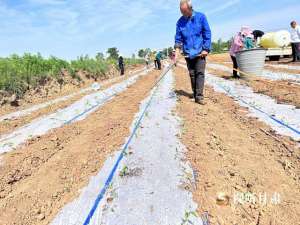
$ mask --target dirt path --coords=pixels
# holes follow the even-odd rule
[[[298,69],[293,69],[285,68],[275,67],[271,65],[273,64],[266,64],[265,67],[265,69],[267,69],[274,72],[280,72],[294,74],[298,74],[300,77],[300,70]]]
[[[229,224],[248,225],[278,225],[299,224],[300,213],[300,168],[299,164],[300,154],[297,144],[286,138],[274,134],[272,130],[264,124],[252,118],[246,116],[247,110],[238,106],[231,98],[215,92],[210,88],[206,87],[206,106],[200,106],[194,103],[189,99],[190,89],[187,71],[181,68],[176,68],[176,91],[181,95],[178,107],[178,111],[184,122],[182,140],[188,149],[188,158],[191,162],[197,176],[197,189],[193,194],[196,201],[200,206],[198,213],[209,212],[212,225],[225,225]],[[229,198],[229,204],[217,198],[218,194]],[[255,204],[246,201],[256,200]],[[217,204],[217,199],[224,206]],[[267,201],[264,205],[265,195]]]
[[[257,77],[246,77],[242,79],[237,80],[242,84],[245,84],[253,89],[255,93],[260,93],[271,97],[275,99],[278,103],[282,103],[289,104],[296,106],[298,108],[300,108],[300,85],[289,81],[282,80],[274,81],[261,78]],[[232,74],[228,72],[215,69],[208,69],[207,71],[212,74],[221,77],[225,79],[232,79]]]
[[[198,211],[200,216],[208,210],[212,225],[278,225],[299,224],[300,213],[300,150],[298,144],[285,137],[278,135],[265,124],[247,116],[247,109],[242,108],[229,97],[215,92],[206,86],[206,106],[200,106],[190,100],[190,83],[186,69],[175,68],[176,92],[179,97],[176,113],[183,119],[182,134],[177,136],[171,128],[177,123],[172,122],[173,115],[167,114],[161,119],[165,120],[169,117],[170,121],[164,122],[159,118],[162,112],[168,107],[167,102],[174,98],[170,94],[170,87],[166,88],[163,96],[157,96],[155,107],[139,133],[142,137],[137,139],[141,143],[133,148],[138,154],[128,157],[129,172],[140,174],[141,170],[130,170],[135,166],[146,168],[140,162],[144,152],[138,152],[139,148],[165,146],[155,149],[156,153],[150,152],[146,159],[154,158],[163,162],[157,167],[149,160],[150,175],[157,168],[171,177],[175,175],[164,166],[166,159],[177,165],[177,159],[172,161],[173,153],[178,157],[177,141],[174,137],[164,141],[168,135],[179,137],[188,150],[186,159],[191,162],[197,179],[196,186],[180,186],[184,190],[193,190],[194,201],[199,205]],[[14,151],[0,155],[0,225],[26,225],[49,224],[66,204],[78,198],[81,189],[87,186],[90,176],[95,176],[103,166],[106,159],[123,145],[125,139],[129,134],[131,125],[142,101],[149,93],[161,71],[153,71],[147,76],[140,78],[137,82],[108,102],[84,120],[53,130],[45,135],[37,137],[27,142],[25,146]],[[182,213],[182,198],[187,199],[183,194],[171,196],[167,188],[178,189],[176,182],[171,185],[162,185],[171,200],[154,207],[139,199],[139,194],[130,198],[126,197],[130,190],[130,183],[137,185],[142,183],[147,185],[137,193],[143,193],[148,196],[157,196],[151,188],[155,183],[139,175],[132,179],[121,177],[116,185],[122,185],[122,195],[119,199],[133,207],[140,204],[147,210],[156,215],[156,221],[161,221],[161,210],[154,211],[163,205],[167,205],[179,197],[180,201],[171,204],[178,204],[175,217]],[[123,214],[120,210],[117,214],[105,211],[104,220],[114,218],[118,222],[121,214],[129,221],[135,221],[135,217]],[[221,194],[226,197],[225,201],[221,199],[217,202],[217,196]],[[155,141],[151,142],[151,133],[158,135]],[[136,215],[143,215],[137,206],[135,210]],[[153,204],[157,204],[164,198],[159,197]],[[113,203],[114,199],[108,198],[108,203]],[[165,155],[160,149],[169,150]],[[132,212],[126,208],[128,215]],[[225,203],[228,196],[229,204]],[[252,199],[255,203],[249,203]]]
[[[287,63],[284,65],[288,67],[286,68],[281,68],[276,65],[278,65],[280,66],[278,62],[277,63],[273,62],[266,62],[265,65],[265,69],[269,70],[273,72],[280,72],[292,74],[299,74],[300,76],[300,70],[298,69],[292,69],[288,68],[289,64],[292,68],[294,64],[295,67],[299,66],[299,64],[291,63]],[[232,68],[232,61],[229,54],[227,53],[222,53],[224,54],[219,54],[209,55],[208,60],[209,62],[214,63],[218,63],[226,66],[230,68]]]
[[[218,63],[225,63],[232,62],[232,61],[229,54],[227,53],[223,53],[221,54],[210,54],[208,57],[208,61],[210,61]]]
[[[300,75],[295,73],[279,72],[275,70],[272,71],[267,69],[264,69],[262,73],[263,74],[251,75],[246,75],[242,74],[242,76],[251,77],[257,77],[265,79],[278,81],[283,80],[294,82],[300,84]],[[215,63],[210,61],[207,65],[207,68],[216,69],[232,73],[233,70],[231,65],[227,63]]]
[[[136,112],[139,110],[139,104],[152,87],[160,72],[154,71],[147,76],[140,78],[135,84],[93,113],[89,117],[82,121],[56,129],[46,135],[34,139],[30,141],[21,149],[2,155],[0,167],[0,225],[48,224],[65,204],[71,201],[79,195],[80,189],[87,185],[90,177],[96,174],[109,154],[118,149],[124,143],[124,138],[128,136],[130,125]]]
[[[34,105],[40,104],[49,101],[53,100],[62,96],[66,96],[88,87],[95,82],[94,79],[89,79],[85,77],[83,77],[83,83],[77,84],[68,83],[62,87],[62,89],[59,88],[59,86],[52,86],[53,90],[48,91],[52,94],[47,95],[44,93],[34,93],[36,94],[30,93],[25,95],[23,100],[21,100],[21,106],[17,107],[6,104],[0,107],[0,116],[17,111],[21,110],[26,109]],[[145,67],[140,65],[130,69],[126,72],[126,74],[130,74],[134,71],[142,69],[142,68]],[[115,79],[113,78],[114,77],[120,76],[116,73],[115,76],[111,77],[111,79]],[[100,83],[104,82],[108,79],[104,80],[97,81]],[[67,78],[70,79],[72,78]]]
[[[0,123],[0,135],[5,134],[13,131],[13,130],[25,125],[26,124],[37,118],[48,115],[62,108],[64,108],[76,101],[80,99],[84,96],[89,94],[93,92],[94,91],[89,91],[89,92],[82,94],[80,94],[76,96],[65,101],[63,101],[59,103],[53,104],[45,108],[36,111],[30,114],[23,117],[17,118],[10,120],[5,120],[1,122]]]
[[[186,224],[183,220],[190,220],[190,224],[199,225],[203,224],[200,218],[195,216],[193,213],[197,207],[192,200],[192,196],[189,188],[192,187],[192,171],[190,165],[186,161],[184,157],[185,148],[180,142],[178,138],[180,131],[180,121],[173,111],[176,107],[176,96],[173,91],[174,81],[172,71],[169,71],[160,82],[153,92],[142,103],[137,118],[132,123],[132,131],[139,120],[140,122],[139,127],[131,140],[119,165],[105,194],[97,206],[93,208],[95,200],[100,192],[110,172],[116,163],[121,151],[113,159],[108,158],[100,172],[90,182],[78,199],[71,203],[60,212],[51,225],[83,224],[91,208],[95,209],[89,224],[98,225],[107,224],[120,224],[124,225],[141,224],[145,225]],[[143,115],[145,115],[142,120],[138,119]],[[99,188],[97,184],[102,184]],[[143,113],[146,108],[146,114]]]
[[[46,107],[35,111],[25,116],[23,116],[9,120],[5,120],[0,122],[0,135],[8,133],[32,121],[33,120],[42,116],[45,116],[57,111],[57,110],[62,109],[68,106],[77,101],[83,97],[96,91],[92,90],[75,96],[71,98],[64,101],[58,102],[50,105]],[[130,77],[136,73],[131,73],[133,74],[128,74],[125,76],[104,81],[99,83],[101,87],[99,91],[103,90]]]
[[[94,80],[90,79],[86,79],[84,82],[79,85],[75,85],[69,84],[65,85],[60,91],[59,86],[52,87],[55,88],[53,89],[51,95],[46,96],[46,94],[39,94],[41,93],[33,94],[27,94],[22,101],[21,105],[17,107],[16,106],[12,106],[8,104],[1,106],[0,111],[0,116],[10,113],[28,108],[34,105],[39,104],[56,99],[56,98],[69,95],[81,89],[83,89],[89,87],[92,83],[96,82]]]

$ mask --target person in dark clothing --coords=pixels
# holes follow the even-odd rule
[[[154,59],[155,70],[156,69],[158,69],[158,64],[156,59]]]
[[[123,58],[121,55],[118,60],[119,67],[121,75],[124,75],[125,71],[125,67]]]
[[[158,52],[156,55],[155,61],[156,59],[157,69],[160,70],[161,70],[161,59],[162,57],[161,52]]]
[[[298,23],[296,21],[292,21],[290,25],[291,25],[291,42],[293,58],[293,62],[295,62],[300,60],[300,26],[296,24]]]
[[[206,16],[202,13],[194,11],[192,5],[192,0],[180,0],[180,8],[182,16],[178,21],[176,27],[175,43],[176,55],[176,60],[177,60],[181,50],[182,50],[186,60],[190,76],[193,95],[195,102],[199,104],[204,105],[204,97],[203,93],[204,89],[205,71],[206,61],[206,57],[209,53],[211,48],[211,31]]]
[[[300,43],[291,43],[292,50],[292,54],[293,58],[292,62],[296,62],[300,60]]]
[[[257,41],[259,37],[260,39],[265,33],[263,31],[259,30],[254,30],[252,33],[254,37],[254,40]]]

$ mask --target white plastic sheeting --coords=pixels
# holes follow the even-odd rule
[[[94,83],[89,87],[81,90],[77,92],[66,96],[60,97],[56,99],[30,107],[30,108],[14,112],[0,117],[0,122],[6,120],[11,120],[25,116],[30,114],[33,112],[57,103],[63,101],[65,101],[71,98],[84,93],[94,90],[96,91],[100,89],[100,85],[98,83]]]
[[[233,72],[233,70],[226,66],[221,64],[213,63],[207,63],[206,66],[207,68],[216,69],[214,70],[219,70],[231,73]]]
[[[85,119],[89,114],[96,110],[102,105],[113,98],[116,94],[120,93],[125,90],[129,86],[135,83],[140,76],[147,74],[148,70],[145,71],[131,77],[126,80],[100,92],[95,93],[85,96],[71,105],[52,114],[39,118],[9,134],[1,136],[0,139],[0,153],[8,152],[14,149],[19,145],[23,143],[29,139],[36,136],[42,135],[48,132],[49,130],[60,127],[68,123],[69,123]]]
[[[300,65],[283,64],[272,64],[268,63],[264,65],[272,67],[276,69],[276,68],[287,69],[296,70],[300,71]],[[227,64],[232,66],[232,62],[227,62],[225,61],[221,63],[226,64]]]
[[[300,65],[291,65],[277,64],[265,64],[267,65],[274,68],[280,68],[284,69],[299,70],[300,72]]]
[[[206,74],[206,84],[207,84],[213,87],[215,91],[223,93],[232,97],[237,101],[240,105],[249,109],[249,116],[255,117],[264,122],[270,126],[281,135],[285,135],[290,137],[297,141],[300,141],[300,134],[291,130],[287,127],[277,122],[270,118],[270,116],[299,131],[300,131],[300,109],[297,109],[295,106],[276,103],[276,101],[270,97],[265,95],[254,93],[250,87],[243,85],[239,84],[234,81],[227,80],[210,74]],[[262,113],[261,111],[266,112]]]
[[[52,100],[44,103],[38,104],[26,109],[18,111],[8,114],[1,116],[0,117],[0,122],[6,120],[11,120],[25,116],[30,114],[35,111],[39,110],[62,101],[66,101],[67,100],[78,95],[86,93],[90,91],[98,91],[101,87],[103,85],[117,81],[123,78],[124,77],[117,77],[105,81],[100,84],[96,82],[94,83],[89,87],[81,90],[75,93]],[[136,71],[132,73],[135,73],[140,72],[146,69],[147,68],[145,68]]]
[[[173,85],[173,78],[171,70],[163,80],[152,100],[153,100],[142,122],[137,134],[132,140],[127,153],[120,165],[109,189],[104,198],[100,203],[93,217],[89,224],[94,225],[169,225],[177,225],[186,224],[203,225],[202,220],[193,214],[198,206],[193,202],[191,193],[184,188],[186,184],[193,185],[193,172],[188,163],[183,161],[185,149],[177,137],[180,129],[180,124],[179,120],[172,112],[176,105],[176,97],[172,89]],[[86,218],[106,180],[120,152],[118,152],[112,157],[108,158],[98,175],[92,178],[88,186],[83,189],[79,198],[65,206],[52,223],[52,225],[76,225],[83,224]],[[150,98],[150,96],[143,101],[140,107],[140,111],[132,125],[132,131],[135,126],[146,105]],[[125,170],[127,168],[124,176],[120,176]],[[191,222],[184,222],[185,219]]]
[[[300,84],[300,75],[281,72],[275,72],[268,70],[264,70],[260,77],[266,78],[272,80],[289,80],[294,81]],[[232,69],[224,65],[213,63],[208,63],[207,66],[207,68],[209,68],[223,71],[227,72],[232,73]]]

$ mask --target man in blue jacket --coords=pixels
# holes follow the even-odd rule
[[[206,61],[206,57],[209,53],[211,49],[211,32],[206,16],[202,13],[194,11],[192,5],[192,0],[180,0],[180,9],[183,16],[178,20],[176,27],[175,43],[176,55],[178,59],[181,49],[185,57],[190,76],[193,93],[193,97],[195,98],[195,102],[204,105],[204,98],[203,93],[204,87],[205,71]]]

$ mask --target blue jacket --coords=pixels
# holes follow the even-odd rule
[[[193,11],[193,15],[189,18],[182,16],[178,21],[176,27],[175,44],[175,48],[182,48],[184,54],[188,57],[192,59],[198,56],[203,50],[210,51],[211,49],[211,31],[206,16],[202,13]]]

